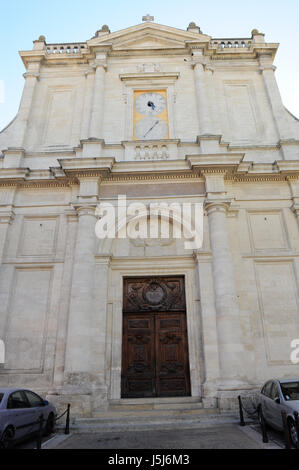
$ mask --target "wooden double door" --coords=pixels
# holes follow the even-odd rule
[[[122,398],[186,396],[190,395],[190,383],[186,316],[185,311],[162,311],[152,309],[146,312],[141,309],[150,305],[160,308],[168,305],[164,303],[157,303],[158,299],[167,295],[167,285],[173,287],[172,294],[176,287],[163,279],[161,284],[160,280],[148,278],[145,290],[147,296],[141,294],[140,310],[124,312],[123,327],[122,387]],[[144,306],[144,298],[146,301]]]

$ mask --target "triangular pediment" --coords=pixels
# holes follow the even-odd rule
[[[127,50],[147,50],[174,49],[185,48],[187,42],[195,41],[204,43],[209,42],[211,38],[209,36],[166,26],[153,23],[145,23],[116,32],[110,34],[108,33],[92,39],[88,42],[88,47],[110,46],[112,50],[118,51]]]

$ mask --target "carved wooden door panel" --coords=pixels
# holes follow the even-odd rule
[[[155,354],[154,317],[151,315],[124,315],[123,340],[123,355],[122,378],[122,398],[143,397],[151,397],[156,396],[156,381]]]
[[[123,352],[122,365],[122,398],[188,396],[190,392],[189,364],[185,306],[184,277],[173,277],[125,279],[124,290]]]
[[[183,396],[190,395],[190,390],[189,367],[186,322],[185,314],[158,314],[156,317],[155,327],[156,347],[156,382],[157,396]]]

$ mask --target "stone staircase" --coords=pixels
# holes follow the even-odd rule
[[[173,398],[135,399],[112,400],[109,404],[108,410],[95,412],[92,418],[75,418],[71,425],[71,433],[107,432],[133,431],[137,430],[142,431],[154,429],[178,429],[197,427],[212,426],[217,424],[232,423],[238,422],[236,414],[222,413],[216,408],[204,408],[202,403],[198,398],[190,397],[177,397]]]

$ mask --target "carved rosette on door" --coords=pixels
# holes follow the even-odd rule
[[[177,396],[185,396],[190,395],[190,387],[187,330],[186,323],[184,277],[126,278],[124,282],[124,311],[123,334],[122,385],[122,398]]]

